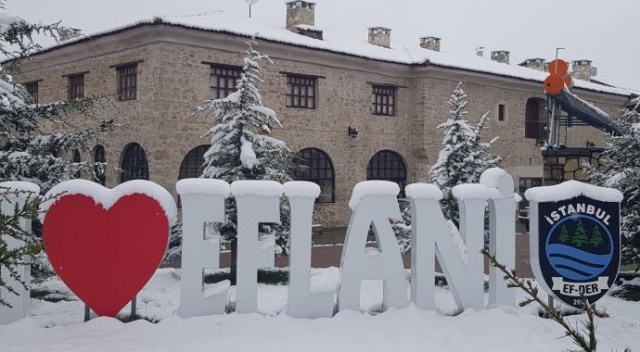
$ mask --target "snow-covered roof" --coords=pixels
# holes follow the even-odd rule
[[[244,36],[255,36],[259,39],[286,44],[349,55],[380,61],[411,65],[418,64],[430,64],[439,66],[497,75],[533,81],[543,82],[548,73],[515,65],[510,65],[475,56],[468,56],[445,52],[439,52],[426,49],[419,46],[419,42],[411,43],[403,43],[393,40],[390,48],[369,44],[364,30],[362,36],[357,37],[333,30],[323,30],[323,40],[316,39],[288,31],[282,23],[263,22],[255,18],[248,18],[220,11],[216,11],[191,17],[157,17],[104,31],[83,36],[44,49],[43,52],[50,51],[62,46],[66,46],[80,41],[84,41],[137,27],[156,24],[170,25],[201,30],[234,34]],[[630,89],[620,88],[579,80],[575,80],[574,87],[600,92],[626,96],[637,93]]]

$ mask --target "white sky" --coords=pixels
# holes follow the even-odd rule
[[[475,56],[475,47],[485,46],[485,57],[491,50],[507,50],[511,52],[511,64],[517,64],[528,58],[539,57],[553,59],[556,47],[565,47],[560,56],[566,60],[591,59],[599,71],[598,77],[616,80],[622,85],[640,90],[640,45],[636,38],[640,30],[640,0],[540,0],[534,1],[512,0],[452,0],[436,1],[414,0],[316,0],[316,27],[331,29],[366,38],[367,28],[371,26],[384,26],[392,29],[392,42],[418,43],[418,37],[433,35],[442,38],[442,51]],[[247,5],[241,0],[6,0],[7,12],[21,16],[31,21],[54,22],[62,20],[64,25],[80,28],[86,33],[103,30],[159,15],[168,16],[180,16],[218,10],[240,14],[248,14]],[[261,0],[253,6],[253,17],[285,24],[285,0]]]

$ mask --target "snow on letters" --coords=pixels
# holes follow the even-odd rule
[[[214,179],[182,179],[175,185],[182,202],[182,224],[183,228],[180,315],[186,317],[225,313],[230,286],[228,281],[206,285],[203,275],[205,270],[218,267],[212,260],[220,249],[220,242],[206,230],[208,223],[225,221],[225,199],[234,196],[238,208],[236,312],[258,312],[257,271],[262,266],[261,255],[263,245],[258,236],[258,223],[280,223],[280,198],[285,195],[291,207],[291,224],[288,315],[302,318],[330,317],[338,310],[360,310],[360,289],[362,280],[383,280],[383,309],[406,307],[411,300],[420,309],[435,309],[434,285],[435,257],[440,262],[459,309],[485,308],[483,258],[480,252],[484,245],[484,213],[488,203],[490,218],[490,251],[509,268],[515,265],[515,197],[512,177],[501,169],[489,169],[483,175],[479,184],[457,186],[453,190],[460,207],[460,229],[445,219],[439,203],[443,193],[434,185],[421,183],[407,185],[406,191],[412,210],[412,244],[411,283],[407,281],[398,245],[390,224],[390,219],[401,219],[397,196],[401,190],[396,183],[385,181],[364,181],[355,186],[350,203],[352,214],[345,240],[340,268],[342,279],[338,288],[326,284],[320,289],[311,286],[311,231],[314,202],[321,192],[315,183],[299,181],[282,184],[272,181],[238,181],[231,184]],[[157,199],[170,219],[175,219],[175,203],[166,197],[167,191],[150,182],[130,181],[109,190],[88,181],[74,180],[52,189],[50,193],[91,193],[95,201],[107,208],[119,197],[133,193],[143,193]],[[490,270],[489,305],[514,305],[514,296],[495,270]],[[379,247],[365,249],[367,236],[372,227]]]

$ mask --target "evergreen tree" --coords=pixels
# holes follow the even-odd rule
[[[581,220],[579,220],[576,225],[576,227],[571,241],[572,245],[577,246],[575,247],[581,248],[588,244],[589,243],[589,239],[587,233]]]
[[[105,165],[86,162],[75,162],[57,155],[78,149],[89,150],[89,143],[100,134],[113,128],[113,123],[100,123],[90,119],[93,111],[94,99],[83,99],[66,102],[57,102],[45,104],[35,102],[23,86],[13,82],[12,76],[20,72],[20,64],[41,48],[32,38],[36,35],[46,35],[56,38],[66,29],[56,24],[52,25],[32,24],[18,17],[4,13],[4,0],[0,0],[0,52],[5,60],[0,68],[0,181],[28,181],[38,184],[42,192],[46,192],[55,184],[75,177],[80,170],[92,175],[97,165],[100,169]],[[42,246],[37,237],[23,231],[18,226],[19,217],[35,219],[40,199],[32,198],[23,209],[17,209],[18,216],[2,216],[1,234],[21,241],[26,244],[22,247],[9,249],[6,238],[0,235],[0,269],[6,268],[11,273],[15,273],[16,266],[23,262],[25,256],[35,256]],[[74,126],[66,119],[71,113],[77,120],[86,115],[86,121],[82,121],[83,126],[95,122],[93,127],[85,129]],[[45,255],[39,255],[40,265],[47,266]],[[6,201],[6,194],[3,194],[0,202]],[[0,277],[0,285],[5,284]]]
[[[482,142],[481,134],[486,127],[489,117],[488,112],[483,115],[476,126],[469,125],[466,119],[467,96],[459,83],[453,92],[448,102],[450,110],[450,116],[446,122],[437,127],[444,130],[443,148],[439,153],[438,161],[431,169],[429,174],[431,182],[437,185],[442,191],[444,195],[442,202],[445,218],[452,221],[457,225],[459,221],[459,214],[457,202],[452,194],[451,189],[458,184],[478,182],[482,173],[489,168],[499,166],[501,162],[501,157],[491,154],[490,149],[497,141],[497,137],[488,142]],[[411,228],[411,211],[408,201],[400,204],[402,219],[392,225],[402,251],[404,252],[410,250]]]
[[[261,54],[252,47],[257,43],[253,39],[247,42],[248,50],[244,52],[244,68],[237,85],[237,91],[222,99],[209,100],[197,109],[201,114],[213,120],[214,125],[209,132],[211,136],[211,146],[204,156],[203,173],[201,177],[221,179],[229,183],[240,180],[272,180],[282,183],[292,180],[293,170],[293,155],[283,142],[269,136],[272,126],[281,126],[275,112],[263,105],[257,85],[262,82],[259,62],[263,60],[271,62],[267,56]],[[289,232],[289,212],[288,203],[283,199],[281,206],[281,225],[261,225],[260,230],[261,238],[274,235],[278,252],[287,251]],[[234,241],[237,231],[237,210],[233,199],[229,199],[227,207],[227,222],[216,227],[224,239]]]
[[[65,119],[69,114],[91,117],[93,113],[94,99],[82,99],[65,102],[56,102],[48,104],[36,104],[23,86],[16,84],[12,81],[12,75],[19,73],[20,63],[41,47],[32,40],[33,35],[43,33],[57,38],[59,32],[65,29],[56,25],[47,25],[31,24],[19,18],[0,13],[0,53],[9,59],[0,70],[0,153],[0,180],[17,180],[35,182],[45,192],[59,182],[73,178],[81,171],[94,175],[95,164],[90,162],[74,162],[60,156],[75,149],[90,150],[89,143],[102,133],[112,129],[113,123],[95,122],[93,127],[85,129],[76,127]]]
[[[466,108],[467,104],[467,96],[459,83],[453,92],[448,102],[450,109],[450,116],[447,121],[437,127],[444,130],[443,147],[439,154],[437,161],[430,170],[430,181],[439,187],[444,195],[442,203],[446,218],[453,221],[457,225],[459,221],[459,214],[457,202],[453,196],[451,190],[455,185],[478,182],[482,173],[489,168],[498,167],[503,159],[490,153],[490,148],[496,143],[498,138],[494,138],[488,142],[481,142],[481,136],[489,119],[489,112],[485,113],[480,119],[479,123],[474,127],[470,125],[465,118],[467,114]]]
[[[592,247],[597,248],[603,245],[604,241],[600,230],[599,225],[595,224],[589,243]]]
[[[640,106],[636,105],[633,110],[623,110],[621,116],[612,121],[617,128],[618,133],[607,136],[606,145],[601,159],[604,167],[598,168],[587,165],[587,171],[593,184],[617,189],[623,193],[624,197],[621,204],[622,264],[636,265],[636,271],[640,266],[640,126]]]
[[[560,230],[560,232],[558,236],[558,240],[562,243],[566,243],[570,241],[570,237],[567,230],[566,225],[563,225]]]

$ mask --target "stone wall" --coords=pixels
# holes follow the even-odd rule
[[[501,137],[494,152],[505,157],[504,167],[516,177],[543,177],[542,153],[534,140],[524,138],[524,117],[527,98],[545,98],[539,83],[429,65],[412,66],[396,64],[269,42],[260,41],[257,50],[270,56],[274,64],[263,63],[264,81],[260,86],[264,105],[278,112],[283,128],[274,130],[274,137],[284,140],[293,151],[311,147],[322,149],[332,160],[335,173],[335,203],[320,205],[326,213],[325,226],[345,226],[351,214],[347,206],[354,184],[366,180],[366,167],[372,156],[383,149],[399,153],[407,165],[408,183],[428,181],[428,170],[437,160],[443,136],[438,126],[450,116],[447,101],[459,81],[468,95],[468,119],[474,125],[486,111],[492,116],[483,138]],[[150,178],[175,194],[175,184],[182,159],[191,149],[210,142],[205,135],[211,123],[193,112],[209,95],[210,64],[242,65],[245,37],[162,26],[140,28],[65,47],[33,58],[23,66],[23,74],[15,77],[20,83],[41,79],[40,96],[43,102],[66,99],[66,74],[85,71],[85,95],[103,95],[108,98],[97,110],[96,121],[113,119],[123,127],[95,142],[105,146],[108,164],[119,166],[122,151],[128,143],[137,142],[145,149],[148,158]],[[285,107],[286,72],[318,76],[318,96],[316,110]],[[138,60],[138,99],[131,101],[115,101],[116,73],[112,66]],[[371,114],[371,96],[373,84],[397,86],[397,112],[395,116],[380,116]],[[601,134],[590,127],[573,127],[567,133],[569,142],[582,147],[589,140],[602,147]],[[625,99],[585,91],[586,98],[609,112],[616,110]],[[112,167],[107,173],[107,185],[111,187],[119,184],[119,171]],[[497,121],[498,104],[506,104],[506,121]],[[359,133],[356,139],[347,136],[348,127],[356,128]],[[84,126],[87,122],[78,118],[74,122]],[[91,159],[87,150],[81,160]]]
[[[588,176],[585,170],[585,165],[590,165],[596,168],[602,168],[601,154],[605,150],[601,148],[564,148],[566,149],[547,150],[543,151],[544,161],[544,170],[543,185],[553,185],[561,183],[568,180],[588,181]]]

